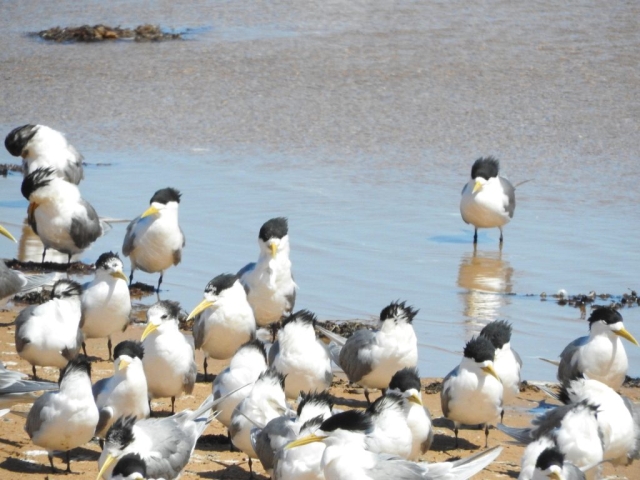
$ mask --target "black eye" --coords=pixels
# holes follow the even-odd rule
[[[165,314],[161,316],[161,319],[165,319],[169,317],[167,316],[169,315]]]

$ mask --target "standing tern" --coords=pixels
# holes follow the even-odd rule
[[[321,391],[331,387],[332,378],[331,361],[327,350],[323,343],[317,339],[314,327],[316,323],[316,316],[307,310],[301,310],[284,319],[276,341],[269,352],[269,364],[285,377],[285,393],[289,399],[296,399],[301,392]]]
[[[397,371],[407,367],[416,367],[418,358],[417,338],[411,322],[419,312],[404,302],[393,302],[381,311],[377,330],[359,329],[352,336],[346,339],[321,327],[317,326],[320,331],[336,343],[337,347],[330,350],[332,358],[343,370],[351,383],[357,383],[365,388],[365,396],[370,403],[368,388],[374,388],[383,389],[387,388],[392,377]]]
[[[510,221],[514,214],[516,203],[514,186],[507,180],[499,174],[499,161],[492,157],[482,157],[475,161],[471,170],[471,178],[463,188],[460,206],[460,211],[464,222],[474,226],[474,244],[477,243],[477,234],[478,228],[500,228],[500,241],[502,245],[503,239],[502,227]]]
[[[144,356],[142,360],[150,398],[171,397],[172,409],[172,415],[175,410],[175,398],[182,393],[192,394],[197,374],[197,369],[193,344],[180,332],[178,324],[178,317],[180,313],[179,303],[165,300],[152,305],[147,312],[148,325],[141,336],[142,345],[144,349]]]
[[[247,293],[247,298],[253,309],[257,325],[263,327],[274,323],[291,314],[294,307],[297,287],[293,279],[289,255],[290,250],[287,219],[283,217],[271,218],[260,227],[258,239],[260,254],[257,262],[246,265],[238,273]]]
[[[144,355],[144,349],[140,343],[128,340],[120,343],[116,346],[114,353],[114,375],[100,380],[93,385],[93,393],[100,415],[99,421],[96,430],[96,436],[104,438],[109,428],[119,417],[132,416],[138,419],[148,418],[150,414],[148,399],[148,388],[142,362]]]
[[[22,158],[24,176],[26,176],[38,168],[52,167],[57,175],[67,181],[77,185],[84,177],[82,161],[83,157],[66,139],[63,134],[47,126],[27,124],[16,128],[9,133],[5,139],[5,147],[11,155]]]
[[[511,349],[510,342],[512,331],[512,327],[508,322],[501,320],[497,320],[488,324],[481,330],[480,335],[490,340],[495,348],[495,355],[493,366],[503,385],[504,389],[503,397],[506,402],[510,402],[515,399],[520,390],[522,360],[516,351]]]
[[[561,383],[566,384],[572,379],[582,375],[602,382],[616,390],[620,389],[625,379],[628,367],[628,360],[621,337],[638,346],[636,339],[625,329],[622,317],[619,312],[607,306],[599,306],[594,309],[589,318],[589,335],[576,339],[567,346],[560,355],[560,363],[558,367],[557,378]]]
[[[103,229],[95,209],[82,197],[77,186],[56,176],[53,168],[38,168],[24,178],[21,188],[22,195],[29,201],[28,214],[28,222],[33,231],[38,235],[44,246],[42,262],[44,262],[47,249],[51,248],[68,255],[69,264],[73,255],[82,252],[103,234]]]
[[[17,315],[15,322],[15,344],[18,355],[29,362],[32,366],[33,377],[36,378],[36,366],[50,366],[62,369],[67,365],[68,361],[76,357],[82,343],[82,333],[80,329],[81,315],[81,286],[76,282],[66,279],[61,279],[54,284],[51,294],[52,299],[40,305],[32,305],[25,308]]]
[[[61,371],[59,391],[47,392],[35,401],[28,415],[25,427],[26,431],[33,443],[46,449],[52,470],[55,474],[55,469],[53,465],[53,451],[63,451],[67,453],[67,472],[71,472],[70,467],[70,450],[89,442],[93,436],[99,417],[99,413],[92,396],[90,374],[90,363],[83,359],[74,359]]]
[[[159,291],[163,278],[164,271],[173,265],[178,265],[182,257],[182,250],[185,245],[185,237],[178,223],[179,206],[181,195],[179,191],[173,188],[164,188],[155,192],[150,201],[150,207],[128,225],[125,236],[122,249],[123,255],[130,257],[131,267],[130,283],[133,282],[134,270],[139,269],[148,273],[160,273],[157,289]]]
[[[123,264],[118,255],[112,252],[107,252],[100,255],[95,265],[96,270],[94,279],[84,285],[81,299],[82,303],[83,317],[82,331],[85,338],[108,338],[109,361],[112,359],[112,348],[111,335],[125,330],[130,323],[131,302],[129,289],[126,276],[123,272]]]
[[[502,447],[494,447],[466,458],[451,462],[433,463],[415,463],[395,456],[383,455],[371,452],[366,449],[366,435],[373,427],[370,415],[365,412],[350,410],[333,416],[324,421],[316,432],[291,442],[285,448],[290,449],[316,442],[323,442],[327,445],[322,458],[322,466],[326,480],[351,480],[355,479],[368,480],[390,479],[407,480],[430,479],[463,480],[469,478],[489,465],[502,451]]]
[[[9,370],[0,361],[0,410],[8,408],[16,404],[25,403],[33,403],[38,396],[35,392],[53,390],[58,389],[58,384],[46,381],[34,381],[26,379],[27,375],[22,373]]]
[[[441,394],[441,405],[444,416],[454,422],[455,448],[458,448],[458,430],[460,425],[485,425],[485,447],[488,446],[489,425],[497,421],[502,411],[503,386],[494,368],[495,349],[492,343],[484,337],[480,336],[471,339],[466,345],[461,363],[444,378]]]
[[[204,299],[189,315],[187,319],[196,318],[193,327],[193,336],[196,349],[202,349],[204,353],[204,375],[206,381],[207,373],[207,357],[224,360],[232,357],[241,346],[255,337],[256,324],[252,309],[247,300],[245,291],[236,275],[230,274],[221,274],[212,279],[205,288]]]

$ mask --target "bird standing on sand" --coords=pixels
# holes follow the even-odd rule
[[[142,362],[144,355],[144,350],[141,343],[127,340],[120,343],[116,346],[114,353],[114,375],[100,380],[93,385],[93,393],[100,415],[95,435],[100,438],[104,438],[109,428],[118,418],[126,416],[133,416],[138,419],[148,418],[150,414],[147,383]]]
[[[67,472],[71,473],[70,466],[70,450],[89,442],[93,436],[99,417],[99,413],[92,396],[90,373],[90,363],[83,359],[75,359],[70,362],[61,373],[58,391],[46,393],[36,400],[28,415],[25,427],[26,432],[35,444],[46,449],[52,470],[55,474],[55,469],[53,465],[53,451],[62,451],[67,453]]]
[[[141,339],[144,350],[144,356],[142,361],[148,386],[149,398],[171,397],[172,409],[172,415],[175,410],[175,398],[182,393],[192,394],[197,374],[197,368],[193,344],[179,331],[178,318],[180,311],[179,303],[165,300],[158,302],[149,308],[147,312],[148,325],[142,335]]]
[[[64,180],[57,176],[52,168],[37,168],[23,179],[21,190],[22,194],[29,202],[27,219],[30,226],[39,237],[44,246],[42,262],[44,262],[47,248],[52,248],[68,255],[69,264],[73,255],[82,252],[102,235],[103,229],[95,209],[82,197],[77,186]]]
[[[95,265],[96,270],[94,279],[90,282],[83,285],[83,290],[81,298],[83,315],[82,331],[85,338],[108,338],[109,361],[112,359],[112,348],[111,335],[125,330],[130,323],[131,302],[129,289],[126,276],[123,272],[123,264],[118,255],[111,252],[101,254]]]
[[[505,402],[511,402],[520,391],[521,373],[522,361],[519,355],[510,346],[510,342],[512,330],[512,326],[504,320],[497,320],[488,324],[481,330],[480,335],[490,340],[495,348],[495,356],[493,364],[493,368],[499,377],[504,387],[503,398]]]
[[[15,322],[15,342],[18,355],[31,364],[34,380],[36,377],[36,366],[53,366],[61,369],[65,367],[69,361],[76,357],[82,343],[82,333],[80,329],[81,315],[81,286],[76,282],[66,279],[62,279],[54,284],[51,294],[51,300],[39,305],[32,305],[25,308],[17,315]]]
[[[616,390],[620,389],[625,379],[628,367],[628,360],[621,337],[638,346],[636,339],[625,329],[621,314],[608,306],[599,306],[594,309],[589,318],[589,335],[576,339],[567,346],[560,355],[561,360],[558,367],[557,378],[562,384],[566,384],[571,380],[582,375],[602,382]]]
[[[294,307],[297,287],[293,279],[289,256],[290,250],[287,218],[279,217],[268,220],[263,224],[259,232],[258,242],[260,249],[258,261],[247,265],[237,273],[246,290],[248,302],[253,309],[256,322],[258,326],[263,327],[279,321],[292,313]]]
[[[378,330],[358,329],[348,340],[317,325],[319,330],[338,345],[330,348],[331,357],[343,370],[351,383],[357,383],[365,387],[365,396],[369,402],[368,388],[374,388],[383,389],[387,388],[392,377],[397,371],[407,367],[416,367],[418,358],[417,340],[412,322],[419,311],[409,306],[404,302],[393,302],[381,311]]]
[[[69,182],[77,185],[84,178],[82,161],[83,157],[66,139],[63,134],[47,126],[27,124],[16,128],[9,133],[5,139],[5,146],[11,155],[22,158],[24,177],[39,168],[53,168],[57,176]]]
[[[441,394],[441,405],[444,416],[454,422],[455,448],[458,448],[458,430],[460,425],[485,425],[485,447],[488,447],[489,424],[497,422],[502,410],[503,386],[494,368],[495,349],[492,343],[484,337],[480,336],[471,339],[466,345],[461,363],[444,378]]]
[[[193,336],[196,349],[202,349],[204,353],[204,369],[205,381],[207,376],[207,357],[224,360],[232,357],[241,346],[255,337],[256,326],[252,308],[247,301],[246,294],[237,276],[230,274],[220,274],[210,281],[205,288],[204,299],[189,315],[187,319],[196,318],[193,327]]]
[[[323,391],[331,386],[332,378],[331,361],[326,347],[317,339],[315,330],[316,316],[307,310],[301,310],[284,319],[276,341],[269,352],[269,364],[285,377],[285,392],[288,399],[297,399],[301,392]]]
[[[499,174],[499,161],[492,157],[483,157],[475,161],[471,170],[471,180],[463,187],[460,208],[460,212],[465,223],[475,226],[474,235],[474,244],[477,243],[477,234],[478,228],[500,228],[500,241],[502,245],[503,239],[502,227],[510,221],[514,214],[516,203],[514,186],[507,180]]]
[[[182,257],[182,250],[185,245],[185,238],[178,222],[179,205],[181,195],[179,191],[173,188],[164,188],[155,192],[150,201],[150,207],[128,225],[123,244],[122,251],[124,255],[129,257],[131,261],[131,268],[130,283],[133,282],[134,270],[139,269],[148,273],[160,272],[157,290],[159,291],[163,278],[164,271],[173,265],[178,265]]]

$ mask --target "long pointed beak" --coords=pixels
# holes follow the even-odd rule
[[[104,477],[105,472],[107,471],[112,464],[116,461],[116,457],[113,456],[109,454],[106,459],[102,467],[99,472],[97,477],[96,480],[99,480]]]
[[[271,243],[270,246],[271,254],[272,258],[275,258],[277,251],[278,247],[277,244],[273,243]]]
[[[17,243],[17,241],[10,232],[0,225],[0,234],[1,234]]]
[[[110,274],[113,278],[125,280],[123,281],[128,282],[128,278],[127,277],[124,273],[120,271],[110,273]]]
[[[206,309],[214,304],[214,302],[206,299],[203,300],[203,301],[194,308],[187,318],[187,321],[194,317]]]
[[[564,480],[563,476],[560,473],[556,472],[551,472],[548,477],[551,480]]]
[[[472,193],[476,193],[478,191],[482,189],[483,185],[480,181],[476,181],[474,187],[472,191]]]
[[[324,437],[322,437],[312,434],[307,436],[300,438],[291,442],[285,446],[285,449],[289,449],[305,445],[312,443],[319,442],[323,441]]]
[[[145,329],[142,334],[141,339],[142,342],[147,336],[158,328],[158,325],[151,323],[145,328]]]
[[[414,403],[421,406],[423,405],[422,399],[419,393],[414,393],[408,397],[408,401],[412,403]]]
[[[635,339],[631,333],[629,333],[624,327],[618,331],[614,331],[615,334],[622,337],[626,339],[637,346],[639,345],[637,340]]]
[[[158,214],[159,212],[159,211],[156,207],[152,206],[150,206],[141,216],[141,218],[144,218],[148,216]]]
[[[499,381],[501,381],[500,378],[497,373],[494,369],[492,365],[488,365],[488,366],[482,368],[483,371],[491,375],[497,379]]]
[[[131,363],[125,360],[121,360],[119,364],[118,370],[120,371],[127,368],[129,365]]]

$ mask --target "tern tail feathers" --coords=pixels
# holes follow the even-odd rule
[[[347,340],[347,339],[318,325],[316,325],[316,327],[320,332],[326,336],[331,340],[335,342],[340,346],[344,346]]]
[[[452,462],[437,463],[428,465],[428,478],[434,479],[451,480],[461,480],[469,478],[481,471],[494,461],[504,449],[498,445],[489,449],[459,460]],[[439,471],[441,465],[442,471]]]
[[[556,400],[561,401],[558,392],[549,387],[549,386],[541,384],[538,384],[537,387],[542,391],[552,398]]]
[[[560,362],[555,360],[552,360],[541,357],[538,358],[543,361],[551,364],[557,367],[558,366],[560,365]]]
[[[57,273],[53,272],[55,273],[43,274],[25,275],[26,283],[21,289],[20,293],[25,293],[32,290],[45,286],[51,286],[55,281],[57,277]]]
[[[522,444],[527,445],[533,441],[532,430],[531,428],[525,428],[509,427],[503,424],[497,424],[496,427],[497,429],[510,436],[517,441]]]

